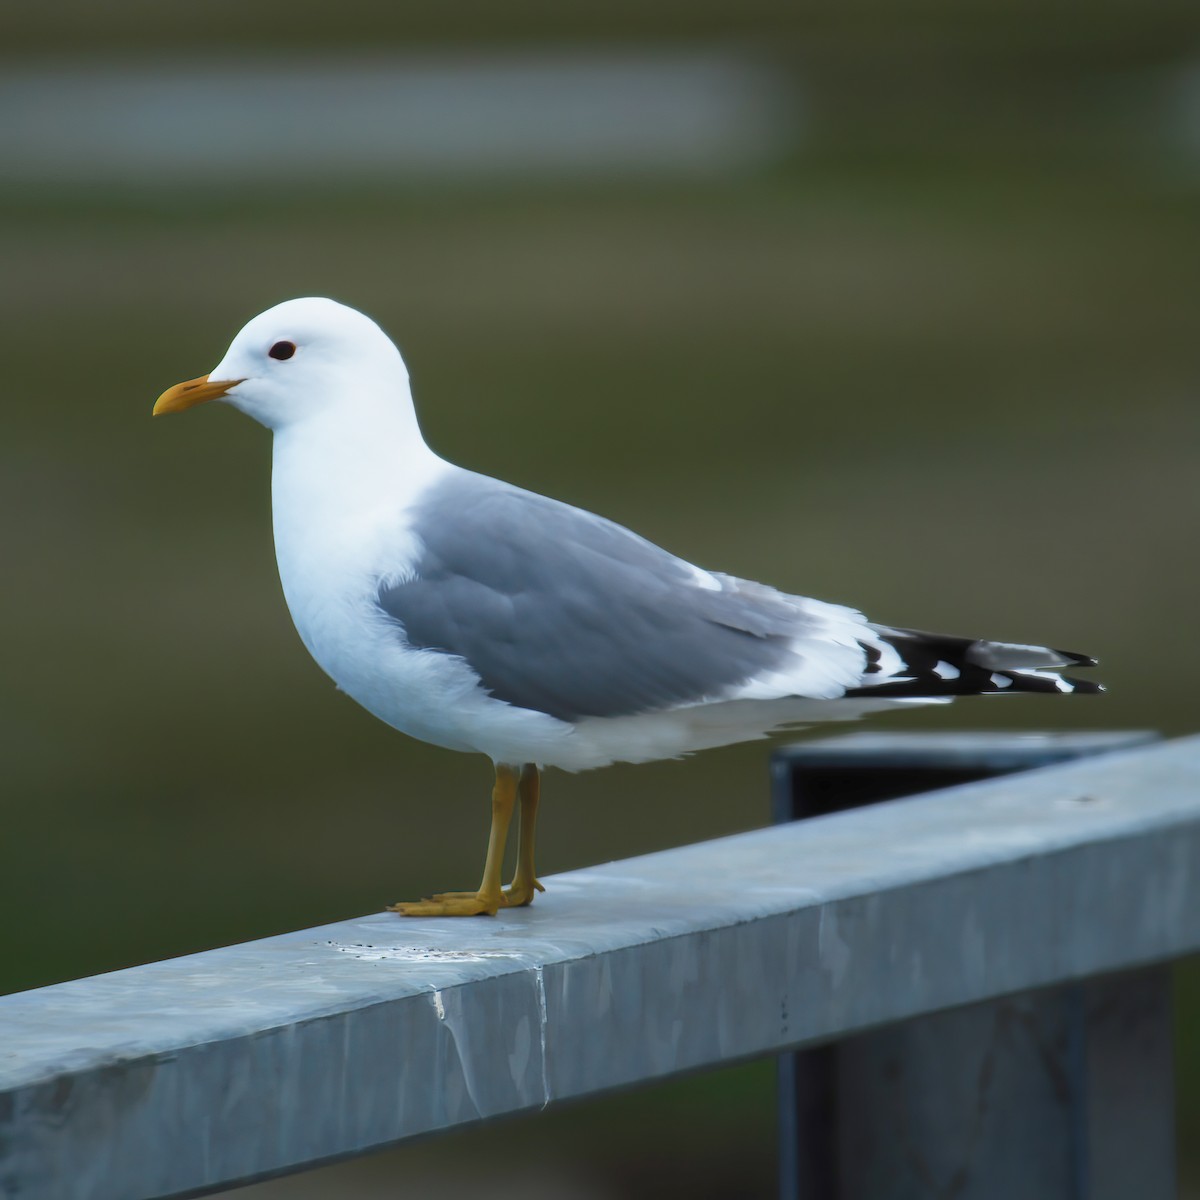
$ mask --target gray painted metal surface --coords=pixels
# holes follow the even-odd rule
[[[0,1194],[16,1197],[151,1197],[218,1187],[487,1117],[865,1030],[912,1016],[1200,951],[1200,739],[1191,738],[551,877],[536,906],[494,919],[409,921],[383,914],[0,998]]]
[[[877,760],[906,767],[929,767],[945,770],[955,767],[999,773],[1024,770],[1053,761],[1067,761],[1156,742],[1162,736],[1153,730],[1093,730],[1085,731],[1006,731],[979,733],[855,732],[781,747],[773,757],[773,764],[799,763],[807,767],[852,767],[859,770]]]

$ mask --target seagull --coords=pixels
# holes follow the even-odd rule
[[[535,830],[543,768],[581,771],[618,762],[642,763],[766,736],[785,728],[973,694],[1099,692],[1100,685],[1063,676],[1062,669],[1096,665],[1085,655],[1039,646],[938,635],[874,623],[852,608],[781,592],[767,585],[698,567],[600,516],[451,464],[429,449],[418,426],[405,365],[393,342],[371,318],[328,298],[286,300],[249,321],[210,374],[170,387],[154,403],[154,415],[179,412],[208,401],[223,400],[273,431],[272,496],[274,542],[283,594],[302,643],[339,688],[396,730],[441,747],[487,755],[494,765],[490,834],[481,886],[389,906],[404,916],[469,916],[529,905],[542,887],[534,870]],[[517,813],[518,849],[513,882],[501,886],[506,840]]]

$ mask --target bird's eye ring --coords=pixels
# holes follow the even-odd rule
[[[293,342],[287,341],[279,341],[272,345],[268,353],[271,358],[282,361],[290,359],[296,353],[296,346]]]

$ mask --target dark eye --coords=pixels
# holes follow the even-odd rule
[[[293,342],[287,341],[279,341],[272,345],[268,353],[271,358],[282,361],[290,359],[296,353],[296,346]]]

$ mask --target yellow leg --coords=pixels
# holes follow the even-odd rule
[[[517,786],[517,794],[520,800],[520,828],[516,871],[511,885],[501,893],[500,907],[518,907],[531,905],[535,893],[546,890],[537,879],[534,864],[536,821],[540,791],[540,774],[535,764],[529,763],[523,767]],[[393,910],[408,915],[475,915],[474,906],[483,894],[482,886],[479,892],[465,891],[438,893],[422,901],[393,906]],[[451,912],[446,906],[452,902],[455,911]]]
[[[525,906],[531,904],[536,891],[545,890],[536,877],[534,862],[536,820],[540,794],[540,774],[535,763],[526,763],[521,772],[518,789],[520,801],[520,827],[517,864],[512,884],[505,892],[505,904],[509,907]]]
[[[406,916],[453,916],[494,915],[506,901],[501,886],[501,877],[507,833],[513,816],[519,783],[517,772],[509,766],[497,764],[495,782],[492,795],[492,820],[483,878],[476,893],[443,893],[423,901],[403,902],[389,906],[390,910]]]

